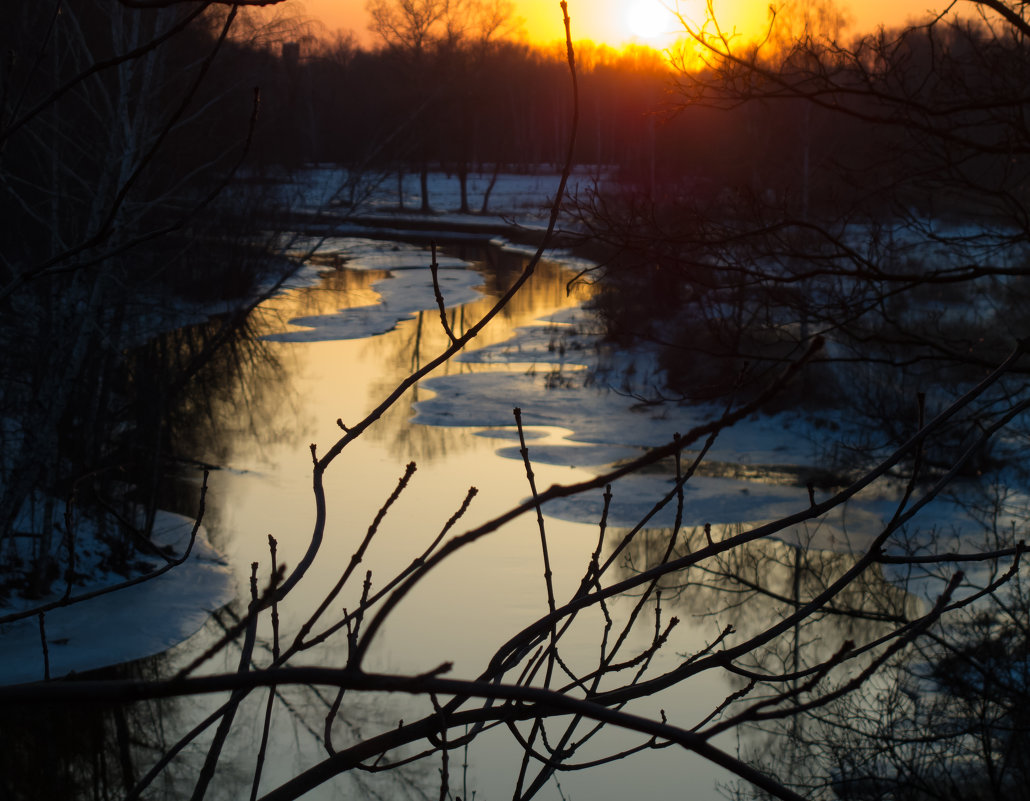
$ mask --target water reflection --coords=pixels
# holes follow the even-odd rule
[[[1030,720],[1030,654],[1025,624],[1028,617],[1025,582],[1018,579],[988,609],[960,611],[935,626],[931,637],[889,660],[857,691],[831,698],[825,706],[793,717],[748,726],[741,737],[744,757],[791,786],[805,789],[808,797],[850,801],[954,799],[1004,800],[1025,797],[1030,775]],[[748,790],[739,786],[737,797]]]
[[[743,696],[735,709],[779,697],[766,720],[744,721],[737,746],[746,761],[812,798],[873,799],[983,798],[1006,799],[1023,791],[1030,764],[1025,757],[1026,709],[1030,679],[1026,634],[1027,594],[1019,582],[1002,593],[993,609],[962,609],[934,627],[932,636],[892,654],[880,647],[846,664],[834,659],[848,641],[861,647],[897,632],[899,626],[928,612],[928,604],[873,565],[823,608],[735,663],[773,679],[754,686],[741,674],[730,679]],[[858,556],[805,547],[802,533],[795,545],[769,539],[752,542],[661,580],[662,604],[674,613],[735,627],[723,643],[727,649],[770,628],[853,569]],[[625,577],[739,534],[740,526],[695,527],[676,534],[672,529],[641,531],[633,536],[619,568]],[[730,798],[754,798],[754,787],[737,781],[723,788]],[[824,678],[780,678],[828,664]],[[884,653],[888,657],[869,677],[862,672]],[[821,697],[826,699],[808,710],[803,705]]]
[[[326,377],[345,376],[348,390],[361,392],[365,403],[353,412],[359,418],[393,390],[401,379],[441,353],[450,343],[430,294],[425,308],[399,323],[388,334],[358,339],[353,350],[325,342],[322,347],[303,349],[303,353],[279,350],[283,358],[302,359],[304,373]],[[388,276],[388,271],[351,270],[344,266],[322,274],[318,283],[275,298],[264,318],[265,333],[278,332],[290,320],[364,306],[379,299],[372,285]],[[530,325],[542,316],[579,305],[588,294],[586,287],[567,291],[572,272],[558,264],[542,260],[533,278],[468,347],[477,349],[509,340],[520,326]],[[413,405],[428,396],[418,384],[363,436],[386,445],[392,455],[428,464],[444,456],[449,447],[469,446],[470,434],[433,426],[409,425]],[[493,248],[467,246],[448,249],[445,253],[468,262],[479,271],[483,295],[479,300],[447,309],[447,321],[458,337],[490,310],[496,296],[506,291],[526,267],[529,256]],[[460,357],[440,366],[433,376],[461,375],[500,368],[463,361]],[[339,401],[354,408],[348,397]]]
[[[296,440],[306,425],[303,409],[290,382],[289,356],[260,338],[267,312],[261,306],[251,314],[219,318],[160,334],[133,353],[133,379],[139,406],[151,406],[155,424],[153,437],[138,438],[131,444],[137,456],[135,475],[153,477],[141,486],[152,506],[192,517],[196,514],[202,468],[224,470],[234,464],[242,449],[265,451]],[[205,521],[209,531],[218,532],[219,506],[209,507]]]
[[[295,564],[311,536],[310,442],[323,449],[338,437],[337,417],[347,424],[361,419],[411,371],[439,353],[448,343],[431,296],[425,308],[387,333],[356,340],[294,342],[260,341],[267,362],[242,360],[236,376],[262,385],[237,389],[248,400],[246,422],[242,425],[230,393],[203,412],[210,425],[191,440],[198,452],[222,459],[227,468],[212,476],[207,521],[214,540],[224,548],[236,570],[241,594],[246,592],[249,563],[268,564],[266,534],[278,538],[282,563]],[[496,445],[465,426],[411,425],[412,402],[428,397],[425,385],[409,393],[341,456],[327,476],[329,506],[326,542],[315,565],[280,610],[284,638],[295,632],[332,586],[408,460],[421,465],[412,487],[392,508],[363,562],[377,588],[408,564],[458,506],[469,484],[481,489],[463,524],[470,527],[509,508],[527,493],[524,467],[517,461],[496,457]],[[420,673],[452,660],[457,675],[474,675],[505,638],[547,611],[539,547],[532,521],[526,518],[441,566],[397,612],[369,655],[369,668]],[[278,694],[263,788],[273,787],[325,756],[321,733],[331,697],[296,687]],[[290,320],[368,304],[385,272],[348,270],[346,263],[321,275],[312,286],[292,291],[268,304],[256,321],[257,334],[281,332]],[[508,342],[519,327],[577,305],[582,297],[566,293],[570,273],[555,264],[541,263],[536,276],[472,346],[477,349]],[[557,595],[570,598],[596,544],[596,526],[549,519],[548,528]],[[431,711],[426,702],[352,699],[332,731],[339,747]],[[251,777],[265,701],[257,692],[244,704],[217,786],[240,790]],[[469,782],[484,798],[510,793],[517,770],[518,750],[498,735],[475,745]],[[420,763],[407,773],[341,779],[342,789],[366,797],[398,798],[438,790],[437,767]],[[638,772],[620,770],[567,778],[593,797],[627,796],[643,780]],[[525,256],[491,252],[479,263],[479,279],[487,296],[504,290],[525,265]],[[537,369],[532,360],[519,364],[507,353],[503,359],[452,360],[437,371],[442,377]],[[584,628],[570,637],[570,663],[588,664],[596,655],[600,625],[584,616]],[[448,311],[449,324],[460,334],[492,303],[486,298]],[[588,473],[558,463],[537,466],[539,484],[583,479]],[[344,644],[332,640],[304,657],[313,664],[342,665]],[[648,772],[654,787],[674,788],[682,782],[678,763]],[[698,713],[721,687],[677,701],[680,709]],[[209,670],[235,670],[239,652],[225,653]],[[184,646],[184,657],[201,652],[217,631]],[[333,607],[355,607],[360,586],[340,595]],[[696,648],[701,637],[696,629],[682,637],[682,648]],[[626,612],[622,598],[611,603],[613,615]],[[465,250],[455,254],[469,260],[482,254]],[[711,767],[700,773],[710,785]],[[519,398],[510,396],[506,416]],[[257,660],[267,665],[267,647]]]
[[[84,703],[5,705],[3,722],[0,726],[0,796],[10,801],[37,801],[41,799],[91,799],[124,797],[147,770],[155,756],[164,753],[175,740],[175,732],[181,727],[184,702],[176,700],[157,700],[143,703],[108,706]],[[167,677],[168,673],[163,656],[82,675],[82,678],[116,680],[153,680]],[[189,780],[197,766],[186,763],[174,767],[162,777],[161,792],[164,797],[175,797],[183,782]]]
[[[230,461],[235,443],[244,438],[259,438],[266,443],[289,441],[298,431],[290,416],[281,413],[282,405],[295,409],[297,405],[290,396],[287,372],[278,353],[256,336],[258,328],[254,321],[247,320],[237,331],[224,335],[216,330],[216,334],[226,339],[193,375],[180,403],[174,408],[170,426],[176,455],[191,456],[220,466]],[[203,344],[210,335],[210,324],[199,328],[204,333],[197,337]],[[195,335],[196,328],[185,333]]]
[[[213,374],[208,405],[195,404],[196,428],[177,440],[180,448],[225,468],[212,474],[205,521],[213,539],[229,556],[243,594],[251,560],[267,565],[266,533],[280,540],[280,561],[294,565],[310,534],[310,441],[324,446],[339,435],[336,418],[351,422],[360,419],[408,374],[444,349],[448,342],[431,295],[427,307],[386,334],[355,340],[280,342],[261,338],[289,326],[289,320],[367,305],[379,296],[373,285],[388,274],[380,270],[351,270],[344,266],[322,272],[310,286],[289,291],[262,306],[253,320],[254,339],[239,344],[241,357],[225,363],[225,392]],[[294,633],[331,585],[407,461],[416,460],[421,467],[447,462],[447,470],[419,472],[416,487],[398,502],[365,560],[378,585],[424,547],[421,538],[433,535],[456,508],[470,482],[488,490],[492,481],[503,490],[492,493],[492,505],[469,513],[484,517],[518,498],[523,490],[516,463],[493,458],[493,444],[468,431],[410,424],[411,403],[426,395],[417,386],[341,457],[328,479],[331,502],[327,541],[316,565],[280,611],[284,639]],[[393,629],[371,659],[388,670],[429,669],[446,658],[465,665],[500,644],[494,640],[524,624],[544,600],[526,573],[537,574],[536,551],[502,538],[429,582],[417,605],[396,612]],[[282,688],[278,693],[262,788],[268,790],[324,756],[323,727],[333,697],[310,688]],[[567,271],[544,262],[531,283],[474,344],[504,342],[520,326],[578,301],[566,294]],[[228,795],[250,785],[266,699],[256,692],[243,706],[215,782]],[[425,712],[406,699],[350,698],[332,731],[337,749]],[[380,776],[356,772],[340,779],[336,791],[381,798],[421,797],[438,790],[437,765],[418,764]],[[484,269],[475,277],[487,293],[503,291],[524,266],[525,256],[494,256],[499,275]],[[460,334],[492,304],[485,298],[447,311],[449,323]],[[215,616],[209,631],[181,647],[181,660],[201,652],[217,634],[218,619],[230,626],[230,609]],[[341,665],[343,645],[334,639],[304,657],[313,664]],[[439,372],[453,374],[496,369],[452,359]],[[205,669],[235,671],[238,651],[221,655]],[[499,611],[469,600],[495,598],[499,591],[507,601]],[[485,562],[506,567],[500,576],[472,567]],[[175,502],[190,505],[192,486],[181,487]],[[581,566],[580,544],[573,538],[567,542]],[[466,259],[483,254],[480,250],[454,253]],[[356,601],[345,593],[337,603],[347,607]],[[267,631],[266,646],[256,661],[268,664]],[[479,773],[493,769],[497,760],[489,759]],[[206,700],[208,713],[219,699]]]
[[[260,310],[263,329],[257,333],[264,334],[279,330],[293,318],[331,314],[338,310],[373,305],[381,298],[372,285],[388,277],[388,271],[375,269],[355,270],[340,266],[320,271],[316,282],[308,286],[296,287],[273,298],[261,305]]]
[[[245,700],[237,714],[238,725],[234,728],[212,786],[231,798],[246,797],[257,776],[260,794],[278,785],[326,755],[326,728],[328,720],[332,720],[330,743],[338,751],[360,742],[371,732],[391,728],[410,711],[388,697],[372,698],[355,694],[347,694],[341,715],[336,712],[336,694],[331,688],[297,685],[290,685],[254,692]],[[402,751],[378,762],[382,770],[350,771],[333,782],[329,797],[384,799],[425,799],[436,781],[432,767],[419,762],[389,767],[392,762],[402,761],[408,755]],[[244,609],[236,602],[215,614],[207,634],[212,639],[238,625]],[[316,651],[309,659],[311,663],[329,666],[343,666],[345,655],[341,647],[330,645]],[[255,667],[272,663],[274,650],[273,639],[265,635],[257,639],[252,661]],[[217,657],[216,669],[230,673],[238,667],[241,651],[237,640]],[[274,696],[264,760],[260,756],[269,692]],[[181,665],[193,655],[181,648],[178,655]],[[182,795],[162,795],[171,801]]]
[[[774,539],[758,539],[660,579],[664,602],[678,613],[696,619],[713,619],[721,627],[731,623],[736,632],[727,645],[749,639],[770,627],[828,588],[854,566],[860,556],[851,553],[828,551]],[[847,640],[860,643],[872,641],[894,628],[892,621],[911,618],[923,609],[920,601],[886,578],[876,564],[865,571],[833,599],[832,603],[806,618],[802,626],[784,634],[750,655],[755,665],[778,671],[803,669],[829,660]],[[695,527],[676,532],[670,528],[642,530],[634,535],[620,563],[621,576],[628,577],[661,563],[665,557],[672,561],[743,532],[741,524]],[[798,532],[798,540],[814,539],[814,532]]]
[[[288,564],[306,544],[311,510],[309,441],[324,447],[340,436],[334,421],[359,421],[406,376],[442,351],[449,342],[430,298],[424,306],[387,333],[349,341],[265,342],[284,374],[265,409],[269,418],[250,433],[236,429],[228,452],[237,473],[227,473],[216,490],[215,519],[237,565],[262,557],[263,535],[271,530],[281,539]],[[455,416],[454,426],[411,424],[412,405],[446,384],[416,386],[336,462],[328,483],[331,505],[327,541],[318,563],[284,609],[284,626],[296,628],[337,577],[407,460],[440,467],[431,478],[420,471],[416,488],[397,502],[366,560],[377,587],[396,573],[452,513],[469,483],[497,491],[469,514],[470,526],[505,509],[527,493],[520,463],[495,458],[494,446],[470,430],[470,417]],[[461,671],[476,670],[504,637],[539,616],[546,607],[532,523],[517,524],[445,566],[420,588],[416,600],[396,613],[370,661],[389,670],[420,672],[452,659]],[[847,543],[848,528],[838,519],[794,532],[792,541],[758,540],[662,580],[663,607],[698,624],[678,633],[680,653],[698,652],[706,635],[732,622],[735,630],[726,643],[742,642],[781,620],[843,576],[857,561],[844,546],[831,551],[825,543]],[[921,611],[919,603],[872,567],[823,609],[752,652],[740,665],[784,675],[824,663],[848,640],[871,642]],[[270,305],[263,332],[281,331],[291,320],[369,304],[386,272],[349,270],[343,262],[309,288],[289,293]],[[315,691],[292,690],[277,697],[286,717],[275,726],[277,765],[268,767],[270,787],[320,757],[320,727],[332,700]],[[544,263],[537,276],[473,345],[477,350],[508,342],[518,328],[579,302],[565,292],[569,274]],[[665,558],[685,555],[740,532],[740,525],[728,522],[709,528],[645,530],[634,536],[618,563],[621,578],[631,576]],[[589,558],[597,527],[548,520],[558,595],[570,596]],[[718,488],[721,482],[766,479],[765,493],[792,512],[807,502],[802,476],[788,466],[771,477],[758,468],[745,470],[726,460],[697,481]],[[470,399],[468,411],[481,411],[485,403],[464,376],[533,370],[533,359],[498,351],[496,360],[479,350],[474,360],[453,360],[439,369],[437,378],[463,377],[445,387]],[[345,744],[426,711],[398,701],[395,705],[351,706],[333,732]],[[677,714],[696,723],[723,698],[747,686],[746,679],[706,676],[674,690]],[[493,266],[479,275],[487,296],[503,291],[525,263],[520,255],[463,251],[456,255]],[[572,635],[568,664],[587,671],[605,624],[594,617]],[[359,792],[393,798],[434,786],[433,769],[420,768],[400,785],[362,784]],[[744,513],[738,494],[709,492],[725,500],[722,522],[768,515],[771,504],[760,498]],[[487,747],[482,773],[501,773],[488,795],[511,790],[510,775],[496,766],[512,762],[512,752]],[[447,310],[449,325],[460,335],[490,305],[488,298]],[[852,506],[849,519],[877,531],[892,500],[876,499],[865,507]],[[584,477],[556,458],[538,467],[540,484]],[[582,396],[550,394],[555,430]],[[524,396],[502,390],[483,414],[484,425],[504,425],[495,410]],[[342,655],[331,645],[311,657],[320,664],[343,664]],[[632,633],[646,649],[650,623],[642,614]],[[619,598],[608,611],[624,617],[635,600]],[[239,754],[254,748],[252,726],[240,735]],[[676,787],[682,779],[666,766],[660,786]],[[656,671],[681,659],[676,653],[655,657]],[[872,700],[879,688],[871,684],[855,697]],[[626,783],[639,787],[643,775],[626,770]],[[279,440],[263,431],[291,430],[296,434]],[[664,433],[686,428],[672,420],[662,426]],[[355,604],[354,592],[339,599],[340,606]],[[249,713],[256,721],[261,706],[257,699]],[[795,757],[784,753],[779,764],[791,766]],[[592,795],[615,792],[611,782]],[[783,692],[771,683],[762,690]],[[646,776],[657,787],[657,772]],[[587,413],[603,417],[593,405]]]

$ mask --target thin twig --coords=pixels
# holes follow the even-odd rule
[[[259,788],[270,732],[273,709],[276,696],[276,687],[270,687],[266,703],[261,740],[257,757],[251,791],[250,801],[255,801]],[[273,659],[277,661],[279,656],[279,623],[277,602],[273,600],[271,610],[271,620],[273,632],[273,641],[272,645]],[[277,554],[277,540],[269,533],[268,538],[272,576],[278,575]]]
[[[352,555],[348,564],[337,583],[324,598],[315,611],[301,627],[290,650],[296,650],[321,616],[340,593],[355,569],[363,561],[364,554],[378,530],[380,524],[391,507],[405,489],[416,469],[416,463],[410,462],[406,467],[403,476],[399,479],[396,487],[380,508],[369,526],[361,543]],[[315,467],[316,475],[321,475],[317,461]],[[287,593],[281,589],[277,597],[281,597]],[[314,459],[314,446],[312,446],[312,454]]]
[[[445,301],[440,288],[438,271],[439,267],[437,260],[437,246],[435,241],[431,241],[431,259],[430,268],[435,297],[440,314],[441,324],[444,330],[452,344],[458,341],[447,319]]]
[[[45,627],[45,613],[41,610],[38,614],[38,626],[40,637],[42,650],[44,670],[44,681],[50,682],[50,670],[49,653]]]

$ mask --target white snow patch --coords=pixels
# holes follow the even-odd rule
[[[169,649],[198,632],[213,611],[230,602],[234,594],[230,571],[219,553],[210,544],[202,525],[189,558],[182,564],[153,579],[84,602],[46,612],[45,625],[51,678],[56,678],[148,657]],[[44,662],[38,618],[34,617],[0,626],[0,685],[38,681],[44,679]],[[166,511],[158,511],[152,539],[156,546],[170,546],[177,556],[184,552],[195,521]],[[123,580],[107,575],[84,586],[75,586],[76,596]],[[31,602],[19,600],[18,607],[31,608],[54,598]],[[0,607],[0,615],[20,611],[17,606]]]
[[[359,214],[392,212],[401,209],[416,213],[421,207],[420,179],[417,173],[403,173],[399,187],[396,173],[371,173],[359,176],[337,167],[319,166],[296,171],[280,189],[279,195],[281,203],[299,209],[321,209],[334,204]],[[545,168],[537,172],[521,174],[500,173],[495,177],[489,173],[473,173],[467,177],[468,206],[477,213],[481,208],[489,190],[487,213],[495,215],[518,214],[523,217],[544,217],[559,187],[561,175],[553,169]],[[443,211],[457,211],[460,207],[460,183],[457,175],[432,171],[428,176],[428,196],[431,209]],[[587,189],[606,177],[608,169],[593,165],[577,168],[570,177],[567,190],[572,193]]]

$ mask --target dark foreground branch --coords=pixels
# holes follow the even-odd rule
[[[738,759],[713,746],[705,737],[681,728],[547,689],[434,677],[360,673],[330,668],[298,667],[207,676],[167,682],[102,681],[58,682],[0,687],[0,703],[78,702],[108,704],[226,692],[238,693],[261,687],[282,687],[290,685],[330,686],[347,690],[421,695],[436,694],[512,702],[485,710],[495,720],[524,720],[573,714],[678,744],[784,801],[804,801],[802,797]],[[382,738],[371,738],[362,744],[362,755],[354,754],[354,749],[326,760],[263,797],[263,801],[284,801],[298,797],[337,774],[353,768],[357,762],[414,739],[411,732],[399,729],[390,731],[387,736],[403,735],[403,742],[382,742]],[[423,723],[427,735],[439,728],[439,719],[434,714]]]

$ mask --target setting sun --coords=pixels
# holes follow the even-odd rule
[[[630,44],[642,44],[659,48],[669,47],[683,32],[683,27],[673,10],[678,11],[692,25],[703,25],[708,9],[707,0],[568,0],[574,41],[587,40],[614,47]],[[349,31],[360,45],[373,46],[378,43],[368,27],[367,0],[291,0],[281,9],[317,20],[330,33],[338,29]],[[512,4],[512,32],[536,44],[550,44],[563,40],[564,32],[558,0],[515,0]],[[713,0],[712,7],[721,29],[734,37],[753,38],[764,34],[769,20],[770,0]],[[897,24],[907,16],[921,12],[924,4],[918,0],[868,0],[860,4],[842,0],[841,7],[847,9],[855,29],[868,29],[882,23]],[[771,0],[780,13],[804,6],[804,0]]]
[[[654,39],[666,35],[675,29],[677,21],[674,15],[657,0],[637,0],[628,5],[624,12],[624,21],[630,32],[635,36],[642,39]]]

